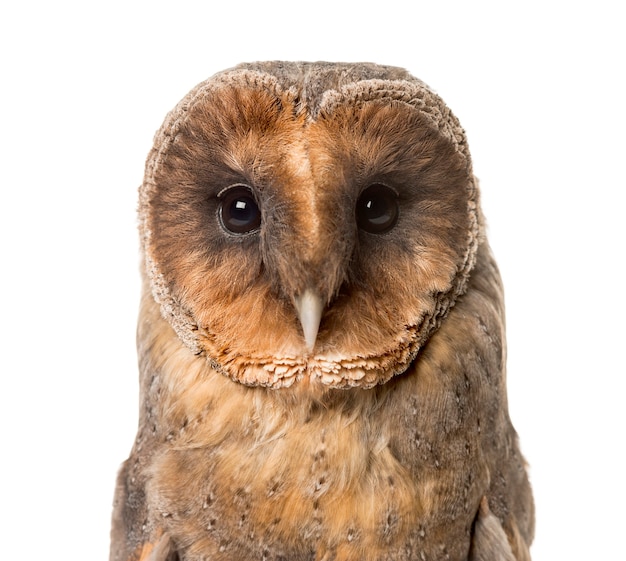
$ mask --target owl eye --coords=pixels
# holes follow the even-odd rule
[[[241,234],[249,233],[259,228],[261,221],[261,212],[254,198],[251,188],[244,185],[233,185],[220,193],[219,217],[222,227],[230,233]]]
[[[390,188],[382,184],[373,184],[366,188],[361,194],[357,202],[356,209],[356,218],[358,227],[367,232],[377,234],[381,234],[390,230],[395,226],[398,216],[398,207],[397,194]]]

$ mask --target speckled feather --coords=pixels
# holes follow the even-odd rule
[[[221,73],[199,85],[170,113],[155,139],[140,194],[140,228],[145,259],[144,286],[138,329],[141,398],[140,423],[135,445],[118,478],[113,519],[111,561],[290,560],[528,560],[534,525],[533,503],[524,462],[507,412],[503,299],[499,275],[485,239],[467,142],[458,121],[435,93],[401,69],[368,64],[254,63]],[[360,192],[373,182],[388,185],[398,192],[400,213],[396,227],[379,237],[356,230],[353,210]],[[227,234],[216,220],[220,190],[236,183],[252,186],[264,217],[260,231],[240,237]],[[314,349],[307,349],[294,303],[311,286],[325,304]]]

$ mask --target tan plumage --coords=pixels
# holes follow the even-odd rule
[[[506,406],[504,314],[500,278],[486,243],[467,143],[459,123],[438,96],[402,69],[367,64],[277,63],[247,64],[217,75],[196,87],[169,115],[155,139],[140,194],[140,226],[145,263],[138,338],[142,408],[136,443],[118,478],[113,519],[111,560],[403,560],[528,559],[534,524],[533,504],[525,468]]]

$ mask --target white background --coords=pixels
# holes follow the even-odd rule
[[[4,2],[0,11],[1,315],[1,396],[0,528],[2,559],[106,560],[108,553],[109,516],[116,470],[129,451],[137,424],[137,391],[134,334],[139,291],[136,192],[153,135],[170,108],[197,82],[238,62],[261,59],[371,61],[406,67],[441,93],[467,130],[493,247],[501,267],[507,295],[510,410],[528,460],[537,503],[537,534],[533,552],[535,561],[562,559],[626,559],[622,536],[625,530],[625,438],[624,293],[625,229],[623,225],[626,112],[624,17],[618,2],[376,2],[219,2],[219,9],[202,2],[58,2]]]

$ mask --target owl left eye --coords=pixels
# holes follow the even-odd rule
[[[256,202],[250,187],[243,185],[235,185],[228,188],[219,195],[220,201],[219,212],[219,216],[222,227],[230,233],[241,234],[249,233],[259,228],[261,223],[261,212]]]
[[[370,233],[379,234],[385,233],[393,228],[397,221],[399,213],[397,195],[392,189],[382,184],[373,184],[366,188],[361,194],[357,202],[356,209],[356,218],[358,226],[363,230]]]

